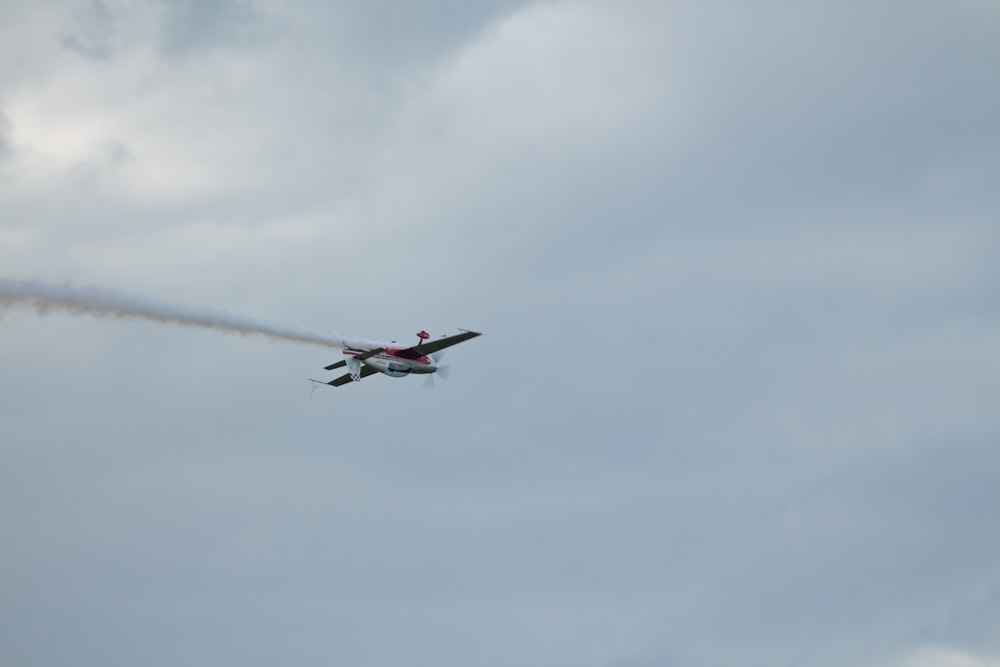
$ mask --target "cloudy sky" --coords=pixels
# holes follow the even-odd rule
[[[337,351],[157,324],[4,308],[0,323],[0,664],[27,667],[326,665],[433,667],[996,667],[1000,661],[1000,5],[994,0],[522,1],[8,0],[0,5],[0,278],[114,288],[161,301],[382,341],[475,328],[486,335],[448,351],[452,377],[428,392],[417,378],[373,377],[357,385],[311,392],[308,381],[339,356]]]

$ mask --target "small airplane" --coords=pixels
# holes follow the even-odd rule
[[[461,330],[461,333],[450,336],[445,336],[426,342],[431,336],[424,330],[417,334],[419,340],[418,344],[408,347],[402,347],[394,343],[370,347],[346,346],[344,350],[345,359],[326,366],[325,371],[347,366],[349,372],[329,382],[314,380],[310,381],[338,387],[353,381],[358,381],[376,373],[382,373],[391,377],[402,377],[412,374],[423,374],[428,375],[440,372],[443,376],[446,369],[439,364],[441,350],[481,335],[480,332]]]

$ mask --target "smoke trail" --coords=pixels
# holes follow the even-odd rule
[[[352,344],[364,344],[368,341],[349,340],[336,335],[318,333],[296,328],[261,322],[217,311],[188,309],[180,306],[155,302],[116,290],[91,287],[58,286],[30,280],[18,281],[0,278],[0,308],[23,305],[35,308],[42,316],[52,310],[100,317],[135,318],[246,335],[256,335],[272,339],[339,348]]]

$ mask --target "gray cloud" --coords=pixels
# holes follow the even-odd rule
[[[159,24],[160,36],[160,47],[167,58],[190,55],[196,57],[203,54],[206,49],[224,49],[238,47],[251,48],[266,35],[265,23],[266,17],[257,11],[256,3],[248,0],[211,0],[198,2],[191,0],[172,0],[153,4],[163,13]]]
[[[108,4],[100,0],[91,0],[90,2],[80,3],[74,8],[72,26],[62,37],[61,44],[66,49],[87,58],[105,61],[109,60],[115,53],[116,35],[115,17]]]
[[[11,151],[9,135],[10,131],[10,124],[6,116],[0,111],[0,163],[8,157]]]
[[[594,2],[482,3],[472,7],[256,3],[56,5],[50,12],[20,7],[0,34],[0,56],[20,50],[33,58],[31,71],[0,65],[7,151],[0,194],[0,253],[5,275],[115,287],[165,300],[381,339],[470,326],[487,334],[448,353],[453,377],[434,391],[383,377],[311,396],[306,380],[333,360],[320,350],[155,325],[7,311],[0,320],[0,537],[0,661],[21,664],[244,664],[258,662],[469,665],[989,665],[996,661],[997,546],[989,528],[995,493],[1000,377],[996,211],[998,17],[987,3],[921,1],[904,12],[864,3],[738,5]],[[82,57],[62,40],[95,45],[107,34],[107,58]],[[114,19],[75,24],[72,17],[101,7]]]

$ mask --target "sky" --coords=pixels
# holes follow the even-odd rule
[[[143,299],[339,335],[416,342],[415,331],[485,333],[446,352],[448,382],[378,376],[342,388],[312,387],[338,350],[131,319],[99,318],[6,305],[0,312],[0,663],[25,667],[329,665],[431,667],[1000,667],[1000,187],[1000,5],[993,0],[619,1],[342,2],[249,0],[9,0],[0,5],[0,279],[119,291]]]

